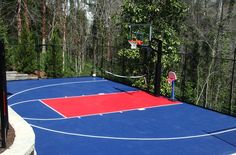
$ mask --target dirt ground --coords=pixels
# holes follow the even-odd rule
[[[1,144],[2,146],[2,143],[1,136],[0,139],[0,154],[3,152],[13,144],[15,136],[15,132],[11,125],[10,124],[7,136],[6,146],[7,144],[6,148],[2,148]]]

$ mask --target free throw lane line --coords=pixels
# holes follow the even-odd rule
[[[42,103],[42,104],[46,106],[50,109],[57,113],[63,117],[65,118],[67,117],[63,115],[63,114],[56,110],[46,104],[41,100],[38,101]]]

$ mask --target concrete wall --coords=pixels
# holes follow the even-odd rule
[[[36,155],[35,146],[35,135],[33,130],[31,126],[21,117],[10,107],[8,107],[9,111],[9,121],[12,127],[14,128],[15,132],[15,138],[13,144],[7,150],[2,153],[2,155]]]

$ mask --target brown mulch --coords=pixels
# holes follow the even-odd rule
[[[15,136],[15,132],[11,125],[10,124],[7,136],[6,144],[6,148],[2,148],[1,145],[2,145],[1,136],[0,137],[0,154],[10,147],[13,143],[14,141]]]

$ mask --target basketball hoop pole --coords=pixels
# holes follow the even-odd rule
[[[174,100],[175,100],[175,87],[174,89],[175,85],[175,80],[174,80],[171,82],[172,84],[171,99]]]
[[[7,95],[6,78],[5,61],[5,55],[4,42],[0,40],[0,73],[0,100],[1,118],[1,129],[2,147],[5,148],[6,148],[6,139],[8,128],[9,128],[8,119]]]
[[[132,38],[132,27],[137,26],[145,27],[149,27],[149,37],[147,38],[149,41],[149,45],[145,46],[142,44],[145,44],[145,42],[140,43],[136,41],[132,40],[129,40],[130,46],[131,44],[131,49],[136,49],[137,47],[137,45],[141,45],[140,47],[146,47],[150,48],[155,52],[157,53],[157,57],[155,71],[154,88],[154,95],[156,96],[160,96],[161,94],[161,77],[162,61],[161,63],[162,55],[162,41],[158,39],[154,38],[152,38],[152,25],[150,24],[131,24],[129,25],[130,31],[130,35]],[[152,44],[155,44],[155,46],[152,46]],[[156,46],[157,44],[157,48],[156,50]],[[140,40],[143,41],[145,40]]]
[[[175,100],[175,82],[177,79],[176,73],[172,71],[171,70],[168,74],[168,80],[167,78],[168,83],[171,83],[171,99],[174,100]]]

